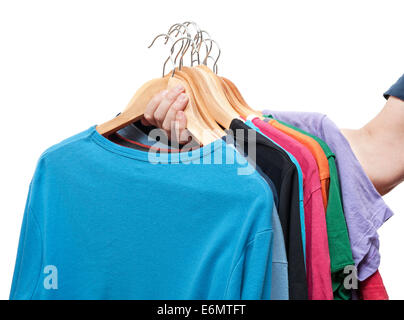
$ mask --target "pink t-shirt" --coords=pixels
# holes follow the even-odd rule
[[[333,300],[333,296],[330,261],[326,223],[326,216],[323,203],[319,173],[316,161],[310,151],[300,143],[259,118],[251,120],[261,131],[264,134],[294,156],[299,163],[303,174],[304,209],[305,215],[306,241],[306,267],[308,286],[308,295],[310,300]]]

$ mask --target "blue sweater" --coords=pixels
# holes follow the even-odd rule
[[[93,127],[48,149],[40,158],[30,187],[24,216],[10,298],[15,299],[269,299],[271,290],[271,267],[272,234],[271,214],[273,207],[273,197],[270,189],[261,176],[230,146],[219,140],[198,150],[181,154],[155,154],[120,146],[104,138]],[[226,157],[230,154],[236,160],[226,164]]]

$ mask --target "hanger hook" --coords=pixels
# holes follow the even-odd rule
[[[187,36],[191,37],[190,36],[189,30],[187,25],[180,23],[174,23],[169,29],[168,34],[170,34],[175,31],[177,31],[177,34],[174,36],[177,37],[181,31],[181,27],[182,28],[185,30],[181,33],[183,34],[187,33]]]
[[[210,46],[209,50],[205,41],[204,40],[204,36],[202,35],[206,34],[207,38],[205,39],[212,39],[212,38],[208,32],[204,30],[201,30],[199,35],[200,41],[198,49],[198,54],[200,51],[201,47],[204,42],[206,49],[207,56],[209,51],[210,52],[212,49],[212,47],[213,45],[211,41]]]
[[[183,36],[184,35],[186,34],[186,38],[185,47],[184,46],[184,41],[182,41],[181,47],[176,56],[174,61],[176,65],[177,64],[177,60],[181,52],[187,52],[188,49],[190,45],[190,40],[191,42],[195,41],[191,38],[191,34],[189,30],[189,25],[192,25],[195,29],[199,30],[199,28],[197,24],[193,22],[189,21],[188,21],[184,23],[176,23],[169,28],[168,34],[173,34],[171,33],[177,32],[175,35],[175,39],[181,32]],[[179,64],[179,68],[180,70],[183,65],[183,56],[185,55],[182,55]],[[193,53],[195,50],[193,48],[191,55],[191,65],[192,63],[192,57]],[[182,32],[180,31],[184,29]]]
[[[186,32],[188,38],[189,37],[190,37],[189,29],[188,29],[187,25],[179,23],[176,23],[169,28],[168,34],[170,35],[175,32],[177,31],[177,33],[174,37],[176,38],[180,33],[181,32],[181,28],[183,28],[185,30],[182,32],[183,36]],[[177,60],[179,56],[183,49],[184,45],[184,41],[182,41],[182,43],[181,47],[176,56],[174,62],[177,63]],[[167,41],[166,42],[167,44]]]
[[[212,67],[214,73],[217,74],[218,74],[218,66],[216,62],[215,64],[216,60],[211,56],[208,56],[208,59],[211,59],[213,62],[214,63],[213,68]]]
[[[196,51],[195,46],[195,39],[198,39],[200,31],[199,26],[195,22],[187,21],[183,23],[177,23],[173,25],[169,28],[169,34],[173,33],[173,32],[177,31],[175,38],[179,35],[182,28],[185,30],[182,33],[184,36],[186,32],[186,37],[182,37],[182,44],[180,49],[175,59],[175,63],[177,63],[177,60],[182,51],[183,53],[180,58],[179,65],[179,69],[181,70],[183,63],[183,58],[192,43],[191,60],[191,67],[194,61],[193,57]],[[194,38],[191,37],[190,29],[189,28],[191,25],[197,32]],[[199,64],[200,59],[198,53],[197,59]],[[184,46],[184,40],[186,40],[185,47]]]
[[[212,68],[215,73],[217,73],[217,63],[221,55],[221,51],[220,47],[216,41],[212,39],[208,38],[207,39],[203,39],[202,42],[204,42],[209,41],[211,44],[210,49],[209,49],[205,58],[203,61],[203,64],[206,65],[207,65],[207,61],[212,49],[213,43],[215,44],[218,50],[218,54],[213,66],[213,68]]]
[[[198,34],[200,32],[200,28],[198,24],[192,21],[187,21],[183,23],[184,26],[189,27],[191,25],[192,25]]]
[[[201,37],[200,32],[201,34],[201,30],[198,24],[193,21],[187,21],[182,24],[186,25],[188,28],[191,24],[192,25],[196,32],[193,39],[195,45],[192,47],[194,47],[192,52],[191,53],[191,65],[192,67],[195,60],[198,64],[199,65],[200,64],[200,60],[199,51],[197,47],[198,45],[199,40]],[[196,60],[194,59],[194,55],[196,54]]]
[[[181,70],[183,63],[183,58],[186,53],[191,45],[194,50],[194,43],[192,38],[190,37],[183,37],[174,41],[173,46],[172,44],[171,51],[173,52],[175,48],[175,45],[180,41],[184,42],[184,40],[187,40],[184,49],[183,46],[180,48],[183,48],[179,64],[179,70]]]
[[[171,49],[170,54],[170,55],[166,62],[164,63],[163,68],[163,78],[165,75],[165,67],[168,60],[169,59],[170,59],[173,66],[173,69],[171,77],[174,77],[175,71],[176,66],[173,57],[173,52]],[[161,37],[165,37],[166,38],[166,42],[165,42],[166,44],[168,40],[174,41],[170,35],[168,34],[164,34],[164,33],[156,36],[148,47],[150,49],[154,44],[157,39]]]

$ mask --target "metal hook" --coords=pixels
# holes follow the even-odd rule
[[[184,42],[183,40],[182,43],[181,47],[176,56],[174,61],[176,65],[176,63],[180,53],[184,50],[185,51],[187,51],[189,46],[189,42],[191,37],[191,35],[188,28],[191,23],[195,28],[199,30],[199,28],[196,23],[192,22],[188,21],[190,22],[181,23],[177,23],[173,25],[169,28],[168,34],[172,35],[171,34],[177,31],[175,38],[180,34],[182,28],[185,30],[182,32],[183,36],[186,32],[187,41],[188,40],[186,44],[185,45],[188,47],[184,48]],[[183,64],[183,60],[180,60],[180,69]],[[193,41],[192,38],[191,41]]]
[[[202,35],[206,34],[208,37],[209,40],[211,38],[209,33],[208,32],[204,30],[200,30],[198,34],[194,37],[197,39],[196,42],[196,51],[198,63],[199,66],[201,64],[200,57],[200,51],[203,43],[204,45],[205,43],[206,55],[207,56],[208,56],[212,49],[212,47],[213,46],[212,41],[209,49],[208,46],[204,40],[204,36]],[[204,63],[203,61],[202,64]]]
[[[176,56],[174,60],[174,64],[176,67],[177,63],[177,59],[179,55],[180,55],[182,51],[187,51],[189,47],[188,42],[186,44],[184,49],[184,39],[182,38],[174,42],[173,43],[171,50],[171,55],[173,55],[175,50],[175,46],[180,40],[181,42],[181,47]],[[181,70],[183,63],[182,64],[183,55],[181,55],[181,57],[180,61],[178,65],[179,70]],[[166,60],[163,66],[163,72],[165,72],[166,65],[170,58],[170,55]]]
[[[181,42],[181,47],[178,52],[176,56],[175,55],[174,63],[177,64],[177,60],[184,47],[184,41]]]
[[[187,21],[182,24],[188,27],[190,26],[188,25],[192,25],[195,29],[198,34],[200,32],[200,28],[198,24],[192,21]]]
[[[183,23],[177,23],[173,25],[169,28],[168,34],[170,35],[176,31],[175,38],[181,33],[187,35],[187,41],[185,49],[183,41],[181,47],[176,56],[174,61],[176,65],[180,52],[187,52],[191,42],[193,42],[193,46],[191,53],[191,66],[193,66],[195,61],[196,62],[201,65],[200,54],[200,50],[203,43],[205,44],[206,50],[206,55],[211,52],[213,44],[211,43],[209,48],[204,40],[204,33],[209,38],[211,38],[209,32],[200,29],[200,28],[195,22],[191,21],[187,21]],[[196,32],[192,40],[189,28],[192,25]],[[180,61],[179,67],[181,68],[183,64],[183,56],[182,54]],[[182,33],[180,29],[184,29]]]
[[[183,58],[186,53],[191,45],[192,45],[192,50],[194,50],[194,43],[192,38],[190,37],[183,37],[181,38],[176,40],[173,44],[171,48],[172,53],[173,52],[175,48],[175,45],[180,41],[182,41],[187,40],[184,48],[182,51],[182,53],[179,64],[179,69],[180,71],[183,65]]]
[[[196,33],[193,39],[195,45],[192,53],[191,54],[191,66],[193,66],[194,61],[197,61],[199,65],[200,63],[199,50],[198,52],[197,47],[200,37],[201,39],[201,30],[198,24],[192,21],[187,21],[182,24],[186,25],[188,28],[191,24],[193,26],[196,31]],[[196,53],[196,60],[193,58]]]
[[[204,32],[210,39],[210,37],[209,33],[205,31],[201,31],[200,27],[194,22],[192,21],[187,21],[181,24],[177,23],[170,27],[169,32],[170,34],[175,31],[177,31],[176,37],[177,37],[181,28],[185,28],[183,33],[184,35],[186,31],[187,33],[187,37],[190,38],[191,36],[190,32],[189,31],[189,26],[192,25],[196,31],[196,35],[191,39],[187,39],[194,42],[193,49],[191,53],[191,67],[195,61],[197,61],[199,65],[200,63],[200,56],[199,54],[201,45],[202,45],[203,36]],[[194,55],[196,55],[196,60],[194,58]],[[207,47],[207,51],[209,50]]]
[[[173,69],[171,77],[174,77],[175,71],[176,66],[173,57],[173,51],[170,51],[170,55],[166,62],[164,63],[163,70],[163,78],[165,75],[165,67],[168,60],[170,59],[173,66]],[[161,37],[166,37],[166,42],[165,42],[166,44],[168,40],[171,40],[173,43],[173,40],[169,34],[159,34],[154,38],[152,42],[148,47],[150,49],[154,44],[157,39]]]
[[[204,34],[208,35],[207,36],[206,40],[207,39],[212,39],[212,38],[208,32],[204,30],[201,30],[200,33],[200,44],[199,51],[201,46],[204,41],[203,33]],[[212,45],[213,47],[212,41],[209,49],[208,50],[206,45],[207,52],[212,50]]]
[[[177,63],[177,59],[179,55],[182,51],[183,53],[181,56],[180,62],[179,65],[179,69],[180,71],[183,65],[183,57],[189,48],[189,43],[193,43],[189,40],[193,40],[190,38],[184,37],[179,39],[178,38],[175,42],[173,39],[173,44],[170,50],[171,50],[171,57],[174,53],[176,44],[180,41],[182,42],[181,48],[180,49],[176,56],[175,61],[174,59],[175,66]],[[163,68],[163,72],[165,72],[166,65],[167,63],[170,59],[170,57],[168,57],[164,63]],[[184,49],[184,40],[188,40],[187,41]]]
[[[204,60],[203,59],[203,64],[206,65],[207,65],[207,61],[212,49],[213,43],[217,46],[218,51],[218,55],[214,63],[213,68],[213,69],[217,75],[217,63],[221,55],[221,51],[220,47],[216,41],[212,39],[208,38],[209,39],[204,39],[203,42],[209,41],[211,42],[211,46]]]
[[[169,29],[168,34],[170,34],[175,31],[177,31],[177,34],[174,36],[177,37],[181,31],[181,28],[184,28],[184,30],[183,34],[187,33],[187,36],[191,37],[190,36],[190,32],[189,34],[188,26],[184,24],[178,23],[174,23]]]
[[[176,54],[174,61],[176,65],[177,63],[177,61],[178,57],[182,51],[184,47],[184,41],[181,42],[181,46],[180,51],[179,49],[177,54],[177,56]],[[176,31],[177,31],[179,30],[177,29],[173,29],[175,30],[171,30],[170,33],[172,33]],[[178,31],[176,36],[179,34]]]
[[[177,36],[178,36],[180,31],[182,27],[185,30],[181,33],[183,34],[187,33],[185,48],[184,47],[184,42],[182,42],[182,45],[175,59],[175,63],[177,63],[178,55],[179,57],[180,52],[187,52],[188,49],[190,45],[190,43],[193,43],[192,48],[190,60],[191,60],[191,66],[193,66],[195,53],[199,65],[200,61],[199,53],[196,49],[195,42],[199,41],[200,35],[200,28],[195,22],[191,21],[187,21],[183,23],[177,23],[171,26],[169,30],[169,34],[173,33],[173,32],[177,31],[176,37]],[[196,30],[196,34],[192,39],[189,27],[191,26]],[[180,69],[183,65],[183,56],[185,55],[182,55],[180,61]]]
[[[214,73],[217,74],[218,74],[218,66],[216,62],[215,64],[216,60],[211,56],[209,56],[206,58],[213,60],[214,63],[213,68],[212,67]]]
[[[214,62],[212,69],[217,75],[218,69],[218,61],[221,55],[221,50],[217,42],[211,39],[210,35],[207,31],[203,30],[193,21],[187,21],[183,23],[177,23],[171,26],[166,34],[160,34],[154,38],[148,48],[152,47],[157,39],[161,37],[165,37],[165,45],[170,40],[172,44],[170,51],[170,55],[165,61],[163,67],[163,78],[165,75],[165,69],[168,62],[170,59],[173,66],[172,77],[174,77],[178,59],[179,59],[178,66],[180,71],[182,67],[184,57],[192,45],[190,56],[191,66],[196,62],[201,65],[200,54],[202,44],[204,44],[206,49],[206,55],[201,64],[207,65],[209,59],[213,60]],[[218,49],[218,55],[216,59],[210,56],[214,43]],[[174,59],[175,47],[181,40],[181,46]],[[191,25],[196,32],[195,35],[191,36],[189,29]],[[178,39],[177,38],[181,33],[182,37]],[[210,46],[206,43],[210,41]],[[176,35],[172,35],[176,32]],[[204,37],[206,34],[207,38]]]

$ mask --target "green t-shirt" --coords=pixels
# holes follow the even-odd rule
[[[333,292],[335,300],[347,300],[351,299],[351,290],[344,289],[344,280],[346,276],[343,269],[347,266],[353,266],[354,264],[343,208],[338,174],[335,162],[335,155],[325,142],[319,138],[298,128],[278,120],[276,120],[280,123],[314,139],[319,143],[325,154],[328,160],[329,166],[330,178],[329,195],[326,216],[327,231],[330,256]],[[267,118],[272,118],[272,116],[263,116]]]

